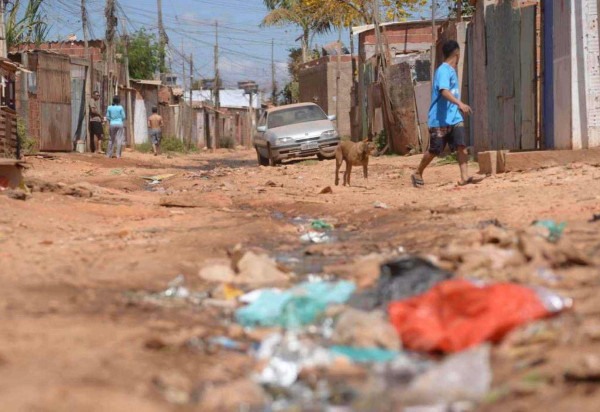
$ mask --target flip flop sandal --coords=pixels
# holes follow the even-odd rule
[[[419,178],[414,175],[411,175],[411,177],[412,183],[415,188],[420,188],[424,186],[424,182],[422,178]]]
[[[474,179],[475,178],[471,177],[466,180],[467,181],[462,182],[458,182],[458,186],[466,186],[470,184],[474,184]]]

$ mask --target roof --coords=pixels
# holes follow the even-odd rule
[[[220,101],[220,107],[233,108],[245,108],[249,107],[249,95],[245,94],[244,89],[224,89],[219,91]],[[192,102],[198,102],[213,101],[212,90],[192,90]],[[261,109],[261,94],[259,91],[258,95],[253,95],[252,106],[257,109]],[[184,92],[184,98],[189,102],[189,92]]]
[[[276,112],[282,110],[300,107],[312,106],[316,106],[316,104],[314,103],[309,102],[305,103],[298,103],[280,106],[278,106],[267,109],[267,113],[271,113]]]
[[[408,21],[404,21],[400,22],[396,21],[392,22],[385,22],[380,24],[381,27],[394,26],[404,27],[405,26],[422,25],[424,26],[431,25],[432,21],[430,20],[412,20]],[[368,25],[356,26],[351,28],[351,33],[354,35],[358,35],[365,32],[370,31],[375,29],[373,24]],[[439,19],[435,21],[438,25],[449,20],[447,19]]]
[[[142,80],[132,79],[129,81],[136,83],[144,85],[148,85],[159,86],[163,83],[162,82],[161,80]]]

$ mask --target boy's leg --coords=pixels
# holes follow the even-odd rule
[[[457,155],[457,159],[459,164],[460,172],[461,177],[460,184],[465,184],[469,182],[468,169],[468,162],[469,158],[467,149],[466,134],[463,122],[452,128],[450,139],[453,149],[456,149]]]
[[[412,176],[413,184],[416,186],[421,186],[424,184],[423,179],[423,174],[425,170],[432,161],[438,155],[443,151],[445,144],[445,133],[442,129],[438,128],[432,128],[429,130],[430,136],[429,149],[425,152],[418,168],[416,172]]]

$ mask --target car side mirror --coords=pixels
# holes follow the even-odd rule
[[[330,121],[334,121],[338,118],[337,117],[336,115],[330,115],[328,116],[327,116]]]
[[[257,128],[257,132],[261,133],[265,133],[267,131],[267,127],[265,126],[258,126]]]

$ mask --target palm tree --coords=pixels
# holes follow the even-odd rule
[[[319,12],[319,9],[312,6],[303,0],[264,0],[265,5],[270,11],[264,18],[260,26],[282,26],[292,24],[300,27],[302,31],[302,50],[303,62],[307,62],[309,59],[310,44],[314,35],[327,32],[332,28],[331,21],[325,14]]]

